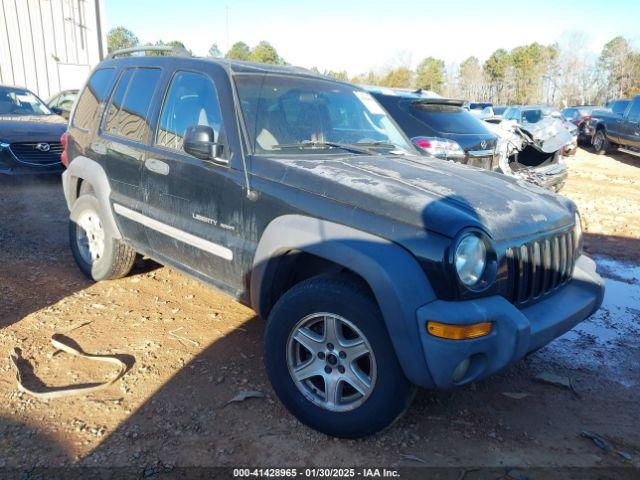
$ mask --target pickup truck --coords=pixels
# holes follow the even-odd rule
[[[638,156],[640,156],[640,95],[636,95],[628,105],[622,114],[616,114],[615,111],[594,111],[592,115],[592,119],[589,126],[593,131],[592,144],[596,154],[602,155],[615,148],[622,152]]]

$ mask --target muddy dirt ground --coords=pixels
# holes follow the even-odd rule
[[[177,466],[308,465],[503,467],[615,466],[640,465],[640,369],[640,189],[640,159],[626,156],[597,156],[582,150],[569,163],[571,177],[563,193],[577,202],[584,217],[587,250],[598,257],[609,288],[604,308],[583,326],[494,377],[451,392],[420,391],[408,413],[392,427],[374,437],[358,441],[334,440],[302,426],[281,406],[269,385],[262,365],[263,321],[247,308],[177,272],[148,261],[139,261],[130,277],[92,285],[75,266],[67,244],[67,212],[58,178],[0,178],[0,351],[7,354],[0,359],[0,467],[69,466],[131,466],[148,473]],[[57,385],[104,380],[113,369],[55,351],[49,340],[55,332],[68,333],[86,352],[120,354],[132,366],[124,378],[105,390],[90,395],[44,401],[19,393],[9,353],[17,346],[43,383]],[[570,378],[576,391],[536,381],[541,372]],[[239,391],[263,391],[268,397],[228,403]],[[608,452],[580,435],[584,430],[598,434],[613,448]],[[36,378],[28,374],[25,381],[37,386]]]

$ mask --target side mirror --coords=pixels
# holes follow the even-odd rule
[[[226,165],[228,162],[224,159],[220,158],[223,151],[223,145],[215,143],[214,132],[212,128],[208,126],[199,125],[195,125],[186,128],[183,143],[183,147],[184,151],[200,159],[218,164]]]
[[[63,115],[63,110],[61,108],[57,107],[50,107],[50,110],[54,113],[61,116]]]

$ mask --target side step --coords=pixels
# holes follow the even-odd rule
[[[624,148],[625,147],[620,147],[617,149],[621,152],[629,154],[640,157],[640,152],[639,150]]]

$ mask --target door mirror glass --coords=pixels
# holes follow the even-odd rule
[[[226,160],[220,159],[223,149],[221,144],[215,143],[214,132],[211,127],[202,125],[195,125],[186,128],[183,145],[184,151],[198,158],[218,163],[227,164]]]

